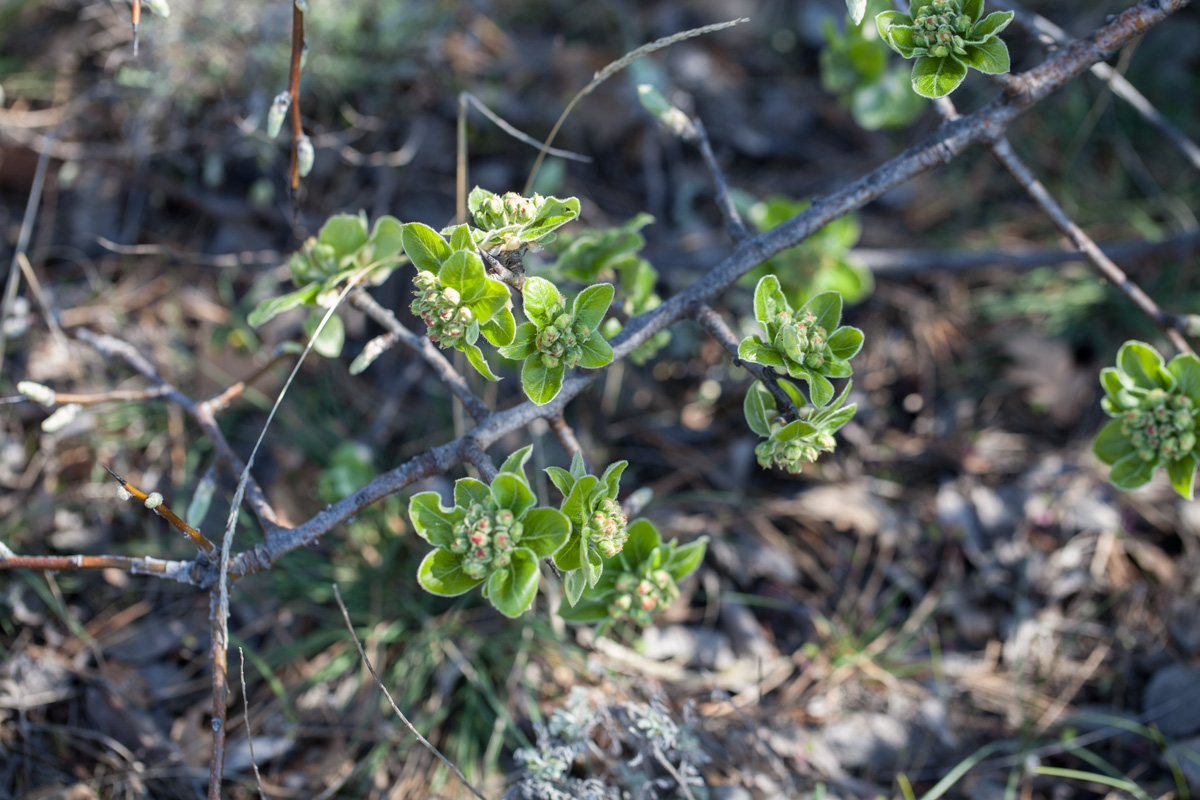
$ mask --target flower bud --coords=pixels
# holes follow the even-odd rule
[[[307,135],[302,133],[296,144],[296,148],[298,168],[298,172],[301,177],[306,177],[311,171],[313,167],[315,159],[315,152],[311,141]]]
[[[270,138],[274,138],[279,134],[291,101],[291,97],[289,92],[285,91],[278,94],[273,100],[268,112],[267,125],[267,133]]]

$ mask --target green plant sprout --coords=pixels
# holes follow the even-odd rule
[[[984,0],[933,0],[927,4],[917,5],[911,16],[897,11],[885,11],[875,17],[880,36],[894,50],[906,59],[916,58],[911,75],[913,91],[930,99],[946,96],[964,81],[969,67],[990,75],[1009,72],[1010,60],[1007,46],[998,36],[1012,21],[1015,12],[994,12],[983,18]]]
[[[806,418],[789,421],[778,409],[775,399],[761,382],[755,382],[748,391],[744,403],[744,411],[749,427],[767,440],[758,444],[755,450],[757,461],[764,469],[781,468],[798,475],[805,463],[814,463],[822,452],[832,452],[836,445],[833,434],[852,419],[857,409],[857,404],[844,405],[853,384],[849,382],[835,401],[821,409],[813,410]],[[803,397],[796,386],[787,381],[779,381],[780,385],[798,408],[804,407]]]
[[[681,547],[675,539],[665,545],[656,527],[643,518],[629,525],[627,539],[621,551],[603,561],[604,569],[595,586],[572,607],[560,609],[559,614],[566,621],[584,624],[598,623],[597,633],[601,634],[618,621],[627,620],[638,626],[650,625],[653,615],[679,596],[678,583],[698,569],[705,553],[708,537],[701,537]]]
[[[469,477],[457,480],[454,491],[454,508],[444,508],[437,492],[421,492],[410,500],[409,513],[417,533],[436,548],[423,559],[418,571],[418,581],[425,590],[441,596],[458,596],[483,583],[483,594],[503,615],[517,617],[530,607],[537,593],[540,559],[552,556],[566,543],[571,526],[566,516],[556,509],[539,507],[523,470],[533,446],[526,446],[510,455],[490,485]]]
[[[1112,467],[1108,479],[1117,488],[1125,490],[1135,489],[1149,483],[1157,466],[1163,466],[1175,491],[1187,500],[1193,499],[1195,476],[1200,455],[1197,431],[1200,414],[1200,360],[1192,353],[1176,355],[1168,364],[1154,347],[1138,341],[1126,341],[1117,353],[1116,366],[1103,369],[1100,378],[1106,396],[1101,401],[1104,411],[1114,418],[1095,437],[1093,448],[1100,461]]]
[[[840,326],[843,298],[836,292],[826,292],[816,295],[795,311],[780,289],[779,280],[773,275],[767,275],[760,280],[755,290],[754,299],[755,317],[767,337],[751,336],[741,341],[737,355],[744,360],[785,371],[790,377],[804,381],[808,386],[811,403],[818,408],[828,405],[834,396],[834,388],[828,378],[847,378],[853,373],[848,361],[858,353],[863,343],[863,331],[849,326]]]
[[[610,558],[622,550],[628,537],[627,520],[617,499],[620,478],[627,465],[627,461],[620,461],[608,466],[600,478],[587,474],[582,453],[576,452],[569,471],[558,467],[550,467],[544,470],[564,497],[560,509],[571,522],[571,533],[566,545],[554,556],[556,566],[565,572],[564,585],[569,605],[575,605],[586,587],[594,587],[603,573],[603,558]]]
[[[522,291],[522,307],[528,321],[518,327],[512,343],[500,348],[500,353],[507,358],[524,361],[521,372],[522,387],[529,398],[539,405],[547,403],[559,393],[567,371],[578,365],[587,368],[600,368],[612,362],[613,351],[598,329],[614,297],[614,287],[610,284],[597,284],[587,287],[576,296],[568,311],[566,299],[551,282],[542,278],[526,278]]]

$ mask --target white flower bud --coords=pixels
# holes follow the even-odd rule
[[[119,486],[117,492],[119,499],[123,501],[128,501],[132,496],[130,492],[123,486]]]
[[[20,381],[17,385],[18,392],[34,401],[46,406],[56,405],[56,391],[42,384],[30,381]]]
[[[297,142],[297,153],[298,169],[300,177],[306,177],[311,171],[313,167],[315,159],[315,152],[311,141],[307,135],[302,134]]]
[[[289,92],[285,91],[278,94],[273,100],[268,113],[267,124],[267,133],[269,137],[274,138],[279,134],[287,112],[290,106],[291,97]]]
[[[163,18],[169,17],[170,13],[170,9],[166,1],[167,0],[143,0],[146,6],[154,13]]]
[[[157,492],[153,492],[145,499],[144,503],[145,507],[152,510],[157,508],[163,504],[164,500],[163,496]]]
[[[65,427],[77,417],[82,410],[82,406],[78,404],[68,404],[58,408],[48,417],[43,421],[41,426],[43,431],[49,433],[53,433],[58,431]]]

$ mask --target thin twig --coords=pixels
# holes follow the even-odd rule
[[[288,91],[290,97],[291,127],[292,136],[290,170],[290,188],[293,195],[293,218],[298,214],[298,205],[295,196],[299,189],[300,182],[298,148],[303,134],[299,98],[300,71],[304,45],[304,13],[299,2],[292,2],[292,45]]]
[[[713,152],[709,138],[701,120],[695,117],[692,121],[696,134],[695,142],[714,183],[717,205],[723,216],[726,228],[735,243],[739,243],[750,235],[730,195],[724,174]]]
[[[243,700],[243,715],[252,768],[256,779],[256,784],[261,800],[266,800],[266,796],[254,751],[253,738],[250,724],[248,704],[248,696],[244,668],[244,650],[239,646],[239,665],[240,681]]]
[[[573,430],[568,424],[561,413],[547,418],[551,430],[568,456],[573,458],[577,452],[583,456],[585,466],[590,473],[591,468],[580,444]]]
[[[577,103],[593,91],[606,80],[642,56],[646,55],[684,40],[719,31],[749,21],[747,17],[720,23],[699,27],[664,37],[630,51],[618,59],[610,63],[595,74],[592,80],[574,96],[560,115],[544,142],[532,167],[523,191],[526,196],[530,193],[541,165],[553,141],[562,125]]]
[[[460,95],[460,110],[464,102],[469,103],[482,113],[486,118],[510,136],[535,148],[541,148],[541,142],[516,128],[487,107],[477,96],[464,90]],[[556,148],[549,148],[546,154],[583,163],[590,163],[594,160],[589,156]]]
[[[0,570],[27,569],[58,571],[68,571],[102,569],[115,569],[135,575],[149,575],[193,585],[199,585],[200,577],[196,562],[157,559],[147,556],[77,555],[51,556],[25,556],[16,554],[0,542]]]
[[[484,402],[473,393],[463,377],[459,374],[436,346],[426,337],[415,334],[400,323],[392,311],[383,307],[366,291],[359,288],[351,292],[349,299],[350,305],[366,314],[393,334],[406,346],[418,354],[433,368],[439,379],[445,383],[478,423],[485,419],[491,413]]]
[[[55,392],[53,405],[63,405],[72,404],[88,406],[112,402],[139,402],[167,398],[170,394],[170,388],[163,386],[155,386],[142,389],[126,390],[112,390],[104,392],[84,394],[79,393]]]
[[[228,407],[232,400],[241,395],[248,387],[265,375],[276,365],[293,354],[286,350],[282,346],[278,346],[269,361],[248,377],[233,384],[221,392],[216,394],[201,402],[201,405],[207,406],[214,412],[218,412]]]
[[[785,418],[793,420],[800,418],[800,413],[791,398],[779,385],[780,376],[772,368],[741,359],[739,355],[739,343],[737,337],[717,312],[707,305],[703,305],[696,311],[695,320],[731,355],[734,364],[748,370],[772,395],[776,401],[779,412]]]
[[[220,590],[226,586],[223,582],[209,590],[210,628],[211,701],[213,714],[211,722],[212,736],[208,789],[208,800],[221,800],[221,783],[223,775],[226,744],[226,732],[228,685],[227,664],[228,634],[223,601],[227,602],[227,595]]]
[[[59,323],[57,318],[45,294],[28,258],[24,252],[18,252],[16,256],[20,269],[29,285],[36,301],[41,309],[53,337],[63,349],[64,354],[69,354],[70,350],[69,342]],[[68,362],[72,375],[76,381],[82,382],[83,378],[82,370],[78,361],[72,358]]]
[[[183,533],[201,550],[206,554],[211,555],[215,550],[215,545],[210,541],[199,531],[188,524],[174,513],[163,501],[162,495],[156,492],[147,494],[116,473],[105,465],[101,465],[121,486],[129,495],[138,500]]]
[[[336,600],[343,616],[347,628],[365,665],[378,686],[382,691],[395,714],[422,745],[452,771],[465,787],[481,800],[488,799],[469,782],[458,768],[421,734],[398,707],[370,661],[353,627],[347,608],[342,599],[338,585],[332,584]]]
[[[0,306],[0,375],[2,375],[6,348],[6,337],[3,322],[8,320],[17,295],[20,280],[19,259],[26,251],[40,204],[49,160],[48,150],[40,153],[22,221],[8,275],[3,302]],[[54,141],[55,133],[52,129],[46,136],[46,141],[52,145]]]
[[[465,454],[466,460],[476,468],[485,482],[490,484],[498,474],[498,469],[492,460],[476,441],[466,437]]]

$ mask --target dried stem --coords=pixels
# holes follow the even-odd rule
[[[304,14],[299,3],[292,2],[292,46],[288,92],[291,99],[290,105],[292,136],[290,171],[290,187],[294,196],[300,185],[298,146],[303,135],[299,99],[300,70],[304,44]]]
[[[81,405],[95,405],[111,402],[137,402],[161,399],[168,396],[171,392],[168,386],[156,386],[134,390],[113,390],[105,392],[87,394],[55,392],[54,405],[76,404]]]
[[[210,592],[210,630],[211,636],[210,659],[212,671],[211,684],[211,696],[213,715],[211,723],[213,732],[208,789],[208,800],[221,800],[221,783],[225,759],[228,688],[228,636],[223,613],[223,593],[215,586]]]
[[[572,457],[577,453],[583,454],[585,466],[590,473],[591,468],[580,444],[573,430],[566,422],[562,414],[558,414],[547,418],[551,430],[568,455]]]
[[[395,714],[422,745],[452,771],[462,784],[472,793],[481,800],[488,799],[469,782],[455,764],[450,761],[420,733],[397,706],[390,693],[376,672],[355,632],[347,609],[341,597],[338,584],[332,584],[336,600],[343,616],[347,628],[360,654],[362,661],[385,696]]]
[[[135,575],[150,575],[189,584],[199,585],[201,577],[197,562],[165,560],[148,557],[111,556],[107,555],[29,556],[15,555],[5,545],[0,545],[0,570],[21,569],[31,569],[55,571],[67,571],[101,569],[115,569]]]
[[[266,796],[254,751],[253,738],[250,724],[248,704],[248,695],[245,677],[244,664],[244,650],[239,646],[239,672],[243,703],[243,716],[250,756],[251,764],[256,780],[256,784],[261,800],[266,800]]]
[[[102,465],[107,472],[131,495],[183,533],[203,552],[210,555],[215,551],[215,545],[211,542],[199,531],[188,524],[174,513],[163,501],[162,496],[156,492],[149,496],[106,466]]]

